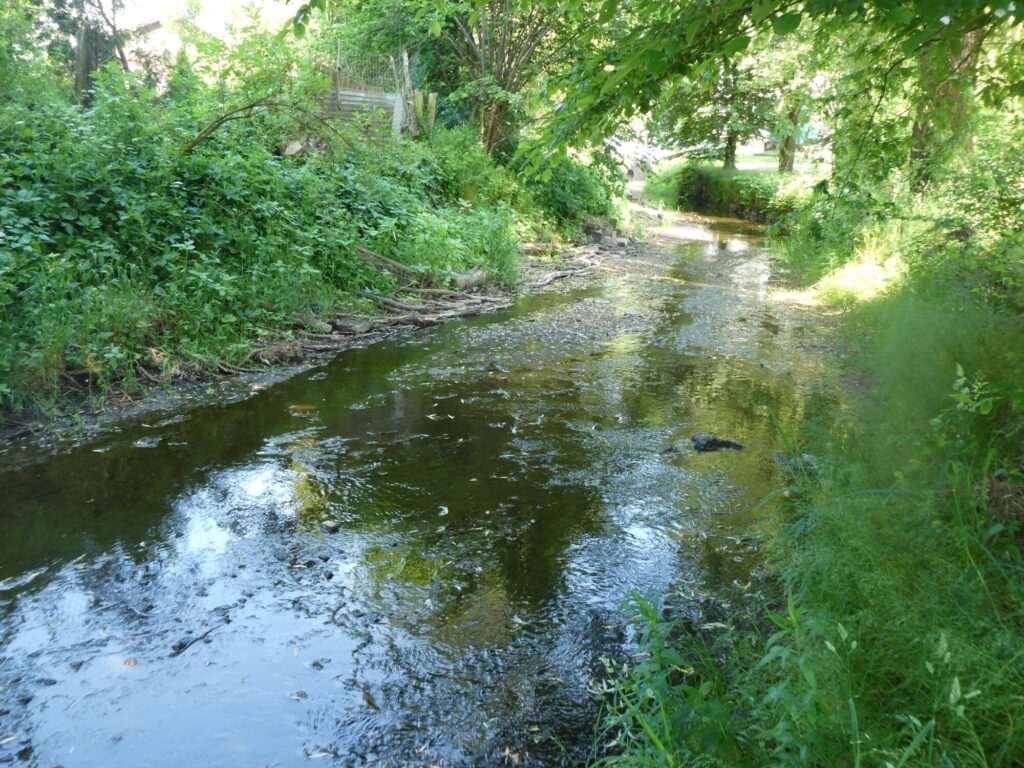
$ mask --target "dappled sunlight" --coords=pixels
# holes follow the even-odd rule
[[[843,265],[806,289],[777,291],[773,295],[774,301],[810,306],[841,308],[876,299],[894,287],[907,270],[900,256],[892,256],[880,262],[872,257],[860,258]]]

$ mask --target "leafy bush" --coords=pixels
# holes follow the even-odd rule
[[[703,164],[685,163],[669,167],[653,177],[647,187],[647,193],[656,202],[683,210],[741,216],[774,222],[778,222],[802,207],[810,197],[813,181],[808,175],[784,176],[769,170],[747,170],[729,171]]]
[[[461,211],[442,209],[421,213],[412,220],[401,240],[394,245],[393,256],[397,259],[445,279],[476,266],[483,268],[504,284],[514,283],[519,250],[512,236],[513,213],[509,208],[487,209],[467,209]]]
[[[532,200],[512,171],[497,163],[485,151],[478,138],[477,132],[466,126],[456,128],[435,130],[429,141],[429,149],[438,171],[437,185],[443,199],[452,202],[465,201],[471,205],[491,207],[503,204],[525,212],[533,208]]]
[[[0,405],[45,405],[69,386],[95,392],[189,362],[201,365],[246,360],[252,340],[289,332],[296,318],[331,314],[358,288],[392,286],[392,279],[363,262],[354,246],[365,245],[442,278],[478,265],[508,284],[514,280],[518,249],[513,235],[514,211],[534,206],[511,172],[493,162],[466,132],[438,131],[432,143],[367,141],[359,127],[336,127],[319,138],[321,148],[295,160],[278,155],[278,147],[304,125],[301,104],[316,95],[304,74],[279,98],[298,112],[272,107],[252,109],[247,119],[227,122],[189,153],[182,150],[201,128],[234,103],[248,101],[256,84],[275,83],[278,71],[294,66],[293,53],[265,33],[254,33],[214,63],[230,84],[207,85],[180,56],[168,93],[162,95],[112,68],[99,73],[91,109],[67,103],[57,90],[8,91],[0,103]]]
[[[530,185],[534,200],[545,215],[564,227],[576,227],[588,218],[610,217],[614,214],[614,187],[609,172],[596,162],[586,165],[573,157],[566,157],[551,166],[545,174],[531,180]]]

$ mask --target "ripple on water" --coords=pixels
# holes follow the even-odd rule
[[[766,525],[756,503],[780,481],[770,455],[781,448],[776,423],[790,428],[806,408],[828,406],[830,390],[811,387],[822,368],[808,352],[817,336],[766,298],[774,280],[765,251],[754,237],[696,228],[705,242],[646,252],[584,291],[523,299],[513,311],[346,353],[315,373],[280,383],[243,402],[205,407],[151,427],[136,426],[42,462],[22,462],[3,472],[5,536],[0,541],[0,682],[5,734],[16,736],[0,753],[45,765],[292,765],[314,759],[337,765],[492,765],[515,753],[526,765],[570,764],[586,753],[595,708],[588,689],[606,657],[631,642],[619,609],[630,593],[672,589],[696,615],[714,585],[747,582],[757,552],[736,531]],[[741,452],[698,454],[687,447],[692,433],[711,430],[748,446]]]

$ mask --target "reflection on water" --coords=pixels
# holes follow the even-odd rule
[[[62,766],[294,765],[313,759],[340,765],[570,764],[586,752],[594,708],[586,688],[604,655],[620,652],[626,641],[618,608],[630,592],[678,588],[691,595],[747,581],[754,559],[740,534],[771,524],[755,504],[781,480],[771,457],[808,409],[830,407],[812,325],[766,300],[774,279],[757,234],[716,222],[686,225],[667,274],[613,271],[596,289],[524,299],[508,313],[341,355],[330,364],[235,404],[204,407],[164,426],[135,425],[76,449],[1,473],[3,536],[0,540],[0,736],[0,760]],[[684,440],[703,429],[744,442],[742,453],[694,454]]]

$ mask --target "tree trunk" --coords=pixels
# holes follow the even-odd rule
[[[92,75],[99,66],[99,36],[96,29],[88,25],[83,25],[78,31],[76,43],[74,69],[74,89],[77,100],[84,106],[90,106],[92,99],[92,93],[94,82]]]
[[[736,170],[737,166],[736,160],[738,139],[736,133],[730,129],[727,134],[725,143],[723,167],[726,170]]]
[[[784,173],[793,172],[795,163],[797,144],[795,133],[787,133],[782,139],[779,144],[779,160],[778,167],[779,173]],[[794,131],[796,130],[799,118],[799,108],[793,108],[787,114],[787,119],[789,127]]]
[[[933,168],[944,156],[957,149],[971,149],[969,130],[974,109],[973,89],[982,45],[988,33],[989,29],[976,29],[961,36],[959,50],[950,55],[940,46],[932,57],[927,57],[921,66],[920,85],[922,95],[917,105],[912,130],[910,158],[913,170],[915,185],[919,187],[926,185],[930,180]]]
[[[480,118],[481,140],[487,153],[491,153],[504,138],[505,119],[508,111],[508,104],[503,101],[496,101],[484,106],[481,110]]]
[[[796,152],[796,137],[792,135],[786,135],[779,144],[779,156],[778,169],[779,173],[788,173],[794,171]]]

